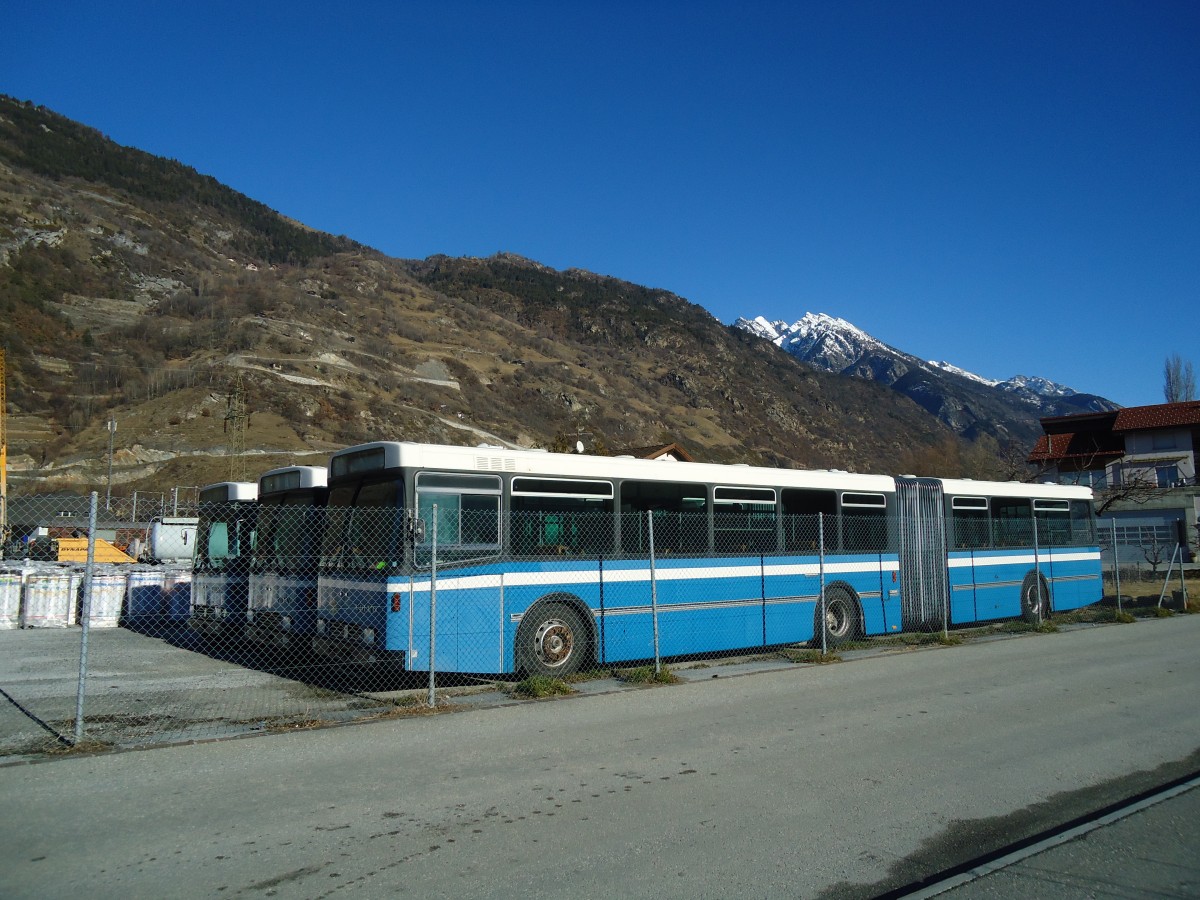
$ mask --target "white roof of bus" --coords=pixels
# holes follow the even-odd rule
[[[327,487],[328,471],[324,466],[287,466],[269,470],[258,477],[258,485],[261,490],[265,480],[270,477],[297,473],[299,477],[299,488]]]
[[[257,484],[245,482],[219,482],[202,487],[199,492],[199,502],[223,502],[256,501],[258,493]]]
[[[334,453],[330,458],[382,447],[387,468],[399,467],[589,479],[632,479],[754,486],[787,487],[894,493],[896,481],[889,475],[851,473],[838,470],[807,470],[685,462],[670,459],[648,460],[629,457],[604,457],[582,454],[551,453],[540,450],[516,450],[488,445],[473,447],[382,441],[353,446]],[[1068,485],[981,481],[966,479],[941,479],[946,495],[1027,496],[1060,499],[1092,499],[1091,488]]]
[[[1090,487],[1047,483],[997,482],[964,479],[942,479],[944,494],[956,496],[1007,496],[1061,499],[1091,500],[1093,495]]]
[[[585,479],[636,479],[652,481],[675,481],[734,485],[838,489],[855,491],[894,492],[894,482],[889,476],[818,470],[794,470],[742,465],[729,465],[556,453],[534,450],[514,450],[492,446],[466,447],[399,442],[374,442],[340,450],[332,456],[384,447],[386,467],[424,468],[456,471],[518,474]]]

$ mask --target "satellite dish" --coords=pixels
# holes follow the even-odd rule
[[[577,440],[575,447],[575,452],[578,454],[584,454],[584,445],[581,440]]]

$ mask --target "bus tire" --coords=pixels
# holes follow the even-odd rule
[[[826,589],[824,609],[824,646],[829,647],[838,646],[861,636],[861,614],[858,603],[851,591],[844,587],[837,586]],[[815,644],[820,647],[820,630],[822,626],[822,610],[819,602],[816,612],[817,623]]]
[[[1049,588],[1044,577],[1031,571],[1026,576],[1023,582],[1021,593],[1021,611],[1023,620],[1032,625],[1040,625],[1049,617],[1051,609]]]
[[[582,616],[572,605],[562,602],[541,602],[523,616],[516,637],[515,656],[518,670],[528,676],[541,675],[552,677],[562,677],[583,669],[590,662],[592,650],[591,634]]]

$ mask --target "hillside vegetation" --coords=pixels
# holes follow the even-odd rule
[[[568,438],[611,450],[678,440],[699,460],[872,471],[931,470],[980,476],[1001,472],[996,445],[965,443],[915,404],[885,387],[817,372],[761,339],[721,324],[704,310],[672,293],[578,270],[556,271],[521,257],[393,259],[345,238],[314,232],[182,164],[116,145],[96,131],[30,104],[0,96],[0,338],[7,350],[10,485],[16,493],[104,484],[110,416],[116,419],[114,493],[197,484],[256,474],[286,461],[317,462],[333,448],[378,438],[551,447]],[[240,385],[249,408],[245,458],[231,459],[230,394]]]

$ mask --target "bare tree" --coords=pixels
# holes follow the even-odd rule
[[[1151,576],[1156,578],[1159,573],[1159,569],[1166,560],[1168,550],[1174,551],[1176,546],[1160,539],[1157,535],[1153,535],[1141,544],[1141,550],[1146,561],[1151,567]]]
[[[1176,353],[1168,356],[1164,363],[1164,384],[1163,389],[1165,401],[1169,403],[1191,401],[1196,399],[1196,384],[1193,366],[1191,360],[1185,361]]]
[[[1145,470],[1131,470],[1123,473],[1119,480],[1094,492],[1096,512],[1097,516],[1102,516],[1114,505],[1120,503],[1143,504],[1158,492],[1157,480]]]

